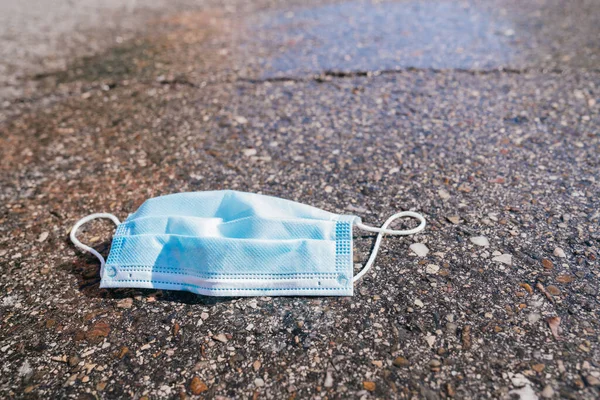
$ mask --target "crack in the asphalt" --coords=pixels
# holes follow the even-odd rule
[[[224,84],[247,83],[260,85],[265,83],[302,82],[332,83],[339,79],[349,79],[361,77],[375,77],[387,75],[422,72],[439,73],[452,73],[467,74],[473,76],[480,76],[502,74],[513,74],[517,75],[529,73],[561,74],[581,69],[565,69],[507,68],[479,69],[457,68],[430,68],[409,67],[400,69],[343,71],[339,70],[326,70],[312,74],[293,76],[278,76],[262,78],[252,78],[238,77],[231,79],[219,80],[211,82],[195,82],[181,75],[174,78],[157,81],[137,81],[142,85],[179,85],[197,89],[201,89],[207,86],[215,86]],[[21,97],[13,98],[9,103],[35,103],[53,96],[55,101],[74,96],[81,95],[81,93],[55,94],[44,93],[38,96]],[[101,90],[106,83],[96,83],[87,87],[85,91]],[[57,72],[33,75],[32,79],[44,78]],[[582,69],[584,73],[600,73],[600,68],[596,69]],[[1,123],[5,123],[11,118],[5,118]]]
[[[240,78],[233,81],[249,82],[247,83],[257,84],[273,82],[306,82],[310,81],[323,82],[328,82],[335,78],[375,77],[385,75],[409,73],[420,72],[447,73],[456,73],[467,74],[475,76],[483,75],[504,74],[524,74],[534,72],[552,74],[561,74],[570,71],[566,69],[554,68],[556,69],[512,68],[478,69],[458,68],[450,68],[446,69],[440,68],[430,68],[408,67],[407,68],[366,71],[362,70],[352,71],[326,70],[320,73],[302,76],[279,76],[263,78]],[[585,69],[585,72],[599,73],[600,69]]]

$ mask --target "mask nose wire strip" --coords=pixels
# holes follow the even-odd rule
[[[112,220],[117,226],[121,224],[118,218],[112,214],[108,213],[96,213],[87,216],[81,219],[75,224],[71,230],[70,235],[70,239],[75,246],[82,250],[90,253],[97,257],[100,262],[100,276],[102,277],[105,264],[105,260],[102,255],[92,248],[82,243],[77,239],[76,234],[78,229],[84,224],[90,221],[95,219],[104,218]]]
[[[372,266],[378,253],[384,234],[397,235],[411,235],[422,231],[426,225],[426,220],[421,214],[409,211],[403,211],[405,212],[400,212],[389,217],[380,228],[365,225],[361,222],[354,223],[356,227],[365,231],[378,233],[375,244],[370,256],[363,269],[353,278],[353,282],[356,282],[366,274]],[[413,229],[407,230],[395,230],[387,229],[390,224],[397,219],[404,217],[410,217],[418,219],[420,222],[419,226]]]

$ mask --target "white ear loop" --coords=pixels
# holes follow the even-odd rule
[[[371,254],[363,269],[353,278],[353,282],[356,282],[364,276],[372,266],[378,253],[384,234],[397,235],[411,235],[422,231],[426,225],[426,220],[421,214],[410,211],[404,211],[393,215],[387,219],[383,225],[379,228],[365,225],[361,222],[354,223],[356,227],[366,231],[379,233],[378,234],[376,241]],[[420,225],[414,229],[406,230],[395,230],[387,229],[388,226],[395,220],[404,217],[410,217],[418,219],[420,221]]]
[[[100,262],[100,275],[102,277],[105,263],[105,260],[102,255],[92,248],[88,246],[81,243],[76,237],[76,233],[79,228],[84,224],[94,219],[103,218],[111,219],[117,226],[121,224],[118,218],[112,214],[108,213],[96,213],[87,216],[81,219],[75,224],[71,230],[70,234],[70,238],[73,244],[80,249],[88,252],[92,254],[97,257]]]

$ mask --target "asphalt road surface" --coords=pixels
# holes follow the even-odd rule
[[[0,398],[97,398],[336,399],[551,398],[590,399],[600,398],[600,5],[597,1],[381,2],[162,2],[1,2],[0,12]],[[145,200],[165,193],[233,189],[279,196],[339,213],[357,214],[375,226],[400,209],[422,212],[430,223],[422,233],[407,238],[386,237],[375,266],[355,288],[354,297],[211,298],[175,291],[99,289],[98,260],[73,248],[67,235],[76,220],[92,212],[111,212],[123,219]],[[101,221],[87,224],[79,236],[107,256],[115,227]],[[354,260],[357,271],[367,259],[374,237],[357,233]]]

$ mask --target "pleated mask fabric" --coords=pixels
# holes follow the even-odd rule
[[[415,229],[423,230],[425,219],[417,213],[407,212],[396,214],[395,218],[417,215],[421,222],[418,228],[407,231],[386,230],[391,220],[380,229],[363,225],[358,216],[335,214],[304,204],[265,195],[226,190],[175,194],[149,199],[122,223],[113,214],[93,214],[80,220],[71,230],[71,239],[76,246],[97,256],[101,263],[101,288],[146,288],[189,291],[198,294],[216,296],[268,296],[287,295],[352,296],[353,282],[371,267],[383,234],[412,234]],[[76,237],[76,232],[81,225],[94,218],[111,218],[117,225],[108,259],[104,263],[104,258],[93,249],[81,243]],[[361,273],[353,277],[353,225],[379,234],[373,254]]]

